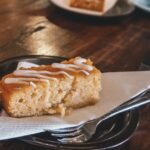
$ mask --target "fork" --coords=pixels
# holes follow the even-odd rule
[[[117,107],[103,116],[86,122],[82,124],[75,127],[65,128],[54,130],[45,130],[51,133],[51,135],[58,138],[57,140],[61,142],[62,143],[68,144],[69,143],[80,143],[89,141],[93,136],[95,133],[97,128],[100,124],[108,119],[117,115],[121,113],[125,112],[134,108],[137,108],[146,104],[150,103],[150,85],[149,87],[142,91],[138,93],[133,97],[126,102]]]

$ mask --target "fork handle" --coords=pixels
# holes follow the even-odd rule
[[[147,104],[150,103],[150,85],[148,88],[142,91],[130,99],[126,102],[117,107],[108,113],[103,116],[103,117],[98,118],[95,120],[98,124],[103,121],[112,117],[121,113],[125,112],[134,108],[138,108],[139,107]]]

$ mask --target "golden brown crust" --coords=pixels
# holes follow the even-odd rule
[[[9,112],[10,112],[9,109],[9,104],[11,95],[10,92],[10,88],[8,88],[1,83],[3,82],[0,83],[1,85],[1,89],[2,93],[0,94],[1,98],[2,102],[1,100],[2,104],[2,105],[6,112],[11,115]]]
[[[101,89],[100,81],[101,79],[101,74],[99,70],[95,67],[93,66],[93,62],[89,59],[86,60],[86,65],[92,66],[93,70],[89,71],[90,75],[87,75],[82,72],[78,71],[76,71],[78,72],[65,70],[66,71],[65,72],[74,77],[73,79],[69,79],[69,81],[67,76],[63,74],[55,75],[48,75],[48,77],[53,77],[57,78],[59,83],[57,83],[57,86],[61,86],[61,88],[59,87],[55,88],[56,83],[55,82],[55,81],[50,80],[50,90],[54,90],[52,91],[47,91],[51,93],[55,92],[54,93],[54,97],[52,94],[49,100],[51,101],[53,98],[59,101],[50,108],[42,104],[42,100],[44,104],[44,98],[41,99],[41,103],[38,103],[43,105],[43,110],[40,110],[41,112],[35,114],[38,115],[56,114],[64,112],[65,107],[68,111],[71,108],[78,108],[86,106],[95,104],[99,98],[99,93]],[[7,74],[9,75],[4,76],[0,82],[0,88],[2,91],[1,96],[2,100],[2,104],[7,113],[11,116],[16,117],[34,116],[34,113],[25,115],[26,114],[16,115],[12,110],[13,103],[14,101],[14,96],[15,98],[21,95],[25,97],[26,97],[24,93],[27,93],[27,91],[31,91],[36,92],[32,89],[34,88],[28,84],[16,84],[18,83],[11,84],[7,84],[4,82],[6,78],[16,78],[16,77],[13,73]],[[63,69],[58,69],[54,68],[50,65],[44,65],[37,67],[33,67],[26,70],[45,71],[56,72],[60,71],[64,71]],[[40,81],[34,81],[35,85],[38,86],[40,91],[46,96],[46,90],[48,85],[47,84]],[[63,61],[62,64],[73,64],[75,59],[71,59],[68,61]],[[60,93],[62,98],[61,101],[57,99],[60,95]],[[63,107],[59,107],[61,103],[63,103]],[[23,77],[25,76],[17,76],[17,78],[19,77]],[[29,77],[24,77],[29,78],[33,76],[28,76]],[[23,68],[21,69],[25,70],[27,69]],[[94,91],[91,90],[96,90],[94,94]],[[29,109],[28,107],[27,110]]]

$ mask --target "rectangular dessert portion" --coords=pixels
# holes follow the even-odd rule
[[[82,57],[77,57],[60,63],[54,63],[50,65],[42,65],[37,67],[25,68],[21,68],[3,77],[0,82],[1,98],[3,107],[10,116],[17,117],[37,116],[41,115],[56,114],[60,114],[64,116],[70,109],[80,108],[85,106],[94,104],[100,99],[101,83],[101,72],[97,68],[93,66],[92,60],[81,58]]]
[[[85,9],[91,10],[98,11],[102,12],[104,7],[104,0],[70,0],[70,6],[73,7]]]

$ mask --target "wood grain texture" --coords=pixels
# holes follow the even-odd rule
[[[54,6],[47,0],[1,0],[0,3],[0,61],[4,60],[11,57],[25,55],[37,54],[63,56],[68,57],[81,56],[91,58],[95,63],[103,72],[116,71],[129,71],[138,70],[140,64],[147,50],[150,51],[150,15],[137,9],[136,11],[128,16],[117,18],[104,19],[85,16],[70,13],[59,9]],[[150,112],[150,107],[147,107],[141,111],[142,120],[139,128],[136,132],[125,148],[121,149],[130,150],[150,150],[150,124],[149,126],[150,119],[149,110]],[[7,141],[0,142],[0,149],[7,150],[36,149],[34,150],[42,149],[21,142],[17,140]]]

